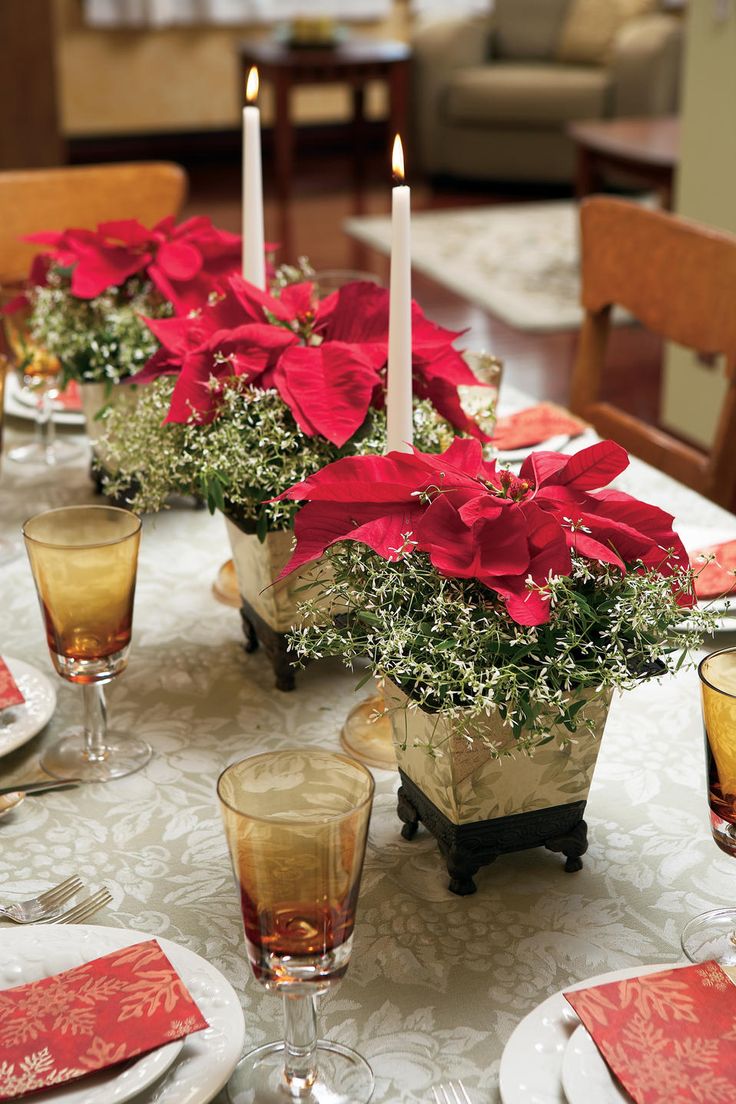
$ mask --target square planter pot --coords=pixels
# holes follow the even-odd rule
[[[594,734],[582,729],[565,747],[559,747],[559,737],[571,735],[562,727],[549,730],[554,739],[530,756],[519,752],[493,760],[483,740],[490,740],[500,747],[513,747],[512,733],[497,713],[478,722],[477,733],[470,738],[459,734],[445,717],[407,706],[407,695],[386,680],[386,699],[391,718],[401,784],[398,795],[398,814],[403,823],[402,835],[409,840],[415,835],[420,821],[433,834],[445,859],[452,892],[463,895],[475,892],[474,875],[481,866],[493,862],[499,855],[541,846],[566,856],[565,871],[572,872],[582,868],[582,856],[587,849],[587,828],[583,816],[612,694],[586,693],[587,703],[581,714],[594,722]],[[426,749],[433,748],[442,753],[435,757]]]
[[[267,533],[265,541],[261,542],[255,532],[248,532],[226,516],[225,521],[241,599],[241,615],[246,642],[244,647],[249,653],[262,644],[273,666],[276,687],[284,692],[295,688],[294,657],[288,648],[286,633],[298,623],[297,605],[309,597],[308,585],[324,582],[323,568],[319,563],[310,565],[278,582],[274,582],[291,556],[293,545],[292,529]]]
[[[79,390],[84,417],[86,433],[92,449],[92,458],[90,475],[98,493],[103,494],[103,481],[106,474],[113,474],[114,466],[99,441],[105,431],[105,421],[98,418],[99,412],[107,405],[121,406],[132,409],[137,401],[137,388],[118,384],[108,387],[103,383],[89,382],[79,384]],[[115,501],[119,501],[121,506],[126,506],[128,494],[132,495],[136,489],[131,485],[129,489],[121,493]]]

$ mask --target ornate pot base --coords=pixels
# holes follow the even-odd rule
[[[293,653],[289,650],[287,634],[276,631],[260,616],[246,600],[241,598],[240,614],[245,638],[244,648],[247,653],[253,653],[261,644],[273,668],[276,688],[287,693],[295,689],[295,665],[293,659]]]
[[[403,823],[402,836],[409,841],[413,838],[421,821],[435,838],[446,863],[450,877],[449,890],[457,895],[468,895],[477,891],[473,877],[480,867],[492,863],[499,855],[537,847],[544,847],[551,851],[561,853],[566,857],[565,872],[575,872],[582,868],[582,855],[587,851],[587,826],[583,816],[586,804],[584,800],[484,821],[456,825],[441,811],[403,771],[399,769],[402,784],[398,792],[397,814]]]

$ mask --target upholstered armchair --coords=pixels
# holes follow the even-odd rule
[[[676,111],[682,37],[681,19],[656,10],[656,0],[630,0],[615,6],[612,0],[496,0],[492,16],[430,23],[414,35],[413,96],[414,153],[425,173],[487,180],[568,181],[574,176],[574,149],[565,125],[573,120],[672,114]]]

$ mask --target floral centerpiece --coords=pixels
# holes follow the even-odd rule
[[[227,516],[249,642],[259,638],[270,648],[277,668],[278,684],[285,688],[294,683],[283,637],[296,618],[296,592],[303,580],[271,586],[291,553],[293,502],[272,500],[281,492],[339,457],[386,450],[385,402],[389,296],[386,290],[367,282],[355,282],[318,302],[312,282],[304,279],[269,294],[233,275],[225,291],[186,316],[148,321],[161,347],[133,382],[146,384],[133,415],[106,414],[105,448],[114,459],[117,477],[107,485],[110,492],[134,480],[138,490],[131,502],[135,509],[159,509],[171,492],[200,493]],[[414,304],[413,325],[414,428],[416,441],[428,452],[446,447],[456,430],[485,440],[485,433],[463,408],[460,388],[478,386],[478,381],[453,343],[459,334],[432,324]]]
[[[453,891],[473,892],[473,872],[501,852],[542,845],[567,855],[567,870],[579,869],[586,842],[583,811],[612,691],[630,689],[638,680],[678,668],[705,621],[693,608],[692,572],[670,514],[605,485],[628,465],[626,450],[607,440],[571,456],[539,451],[525,460],[518,477],[484,459],[479,441],[458,438],[442,456],[414,453],[341,459],[284,493],[284,500],[306,502],[295,518],[296,549],[283,574],[302,569],[317,557],[330,569],[325,591],[306,604],[293,644],[303,658],[337,654],[349,663],[367,658],[372,672],[385,677],[402,783],[398,810],[410,838],[421,818],[437,837],[446,854]],[[330,601],[334,617],[325,618],[324,601]]]
[[[192,218],[178,225],[169,216],[149,229],[133,218],[100,223],[94,231],[74,228],[59,232],[41,232],[29,235],[27,240],[50,247],[34,259],[26,292],[5,309],[24,308],[24,328],[31,341],[59,358],[65,382],[116,384],[141,369],[158,347],[158,342],[142,317],[162,318],[198,306],[241,262],[241,238],[215,228],[207,217]]]

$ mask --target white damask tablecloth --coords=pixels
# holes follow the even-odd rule
[[[426,1102],[433,1082],[460,1076],[479,1102],[498,1101],[498,1067],[504,1043],[519,1020],[547,995],[578,979],[615,968],[679,959],[679,931],[689,915],[736,899],[736,864],[715,848],[708,827],[697,676],[691,668],[661,683],[646,684],[613,703],[586,815],[591,843],[582,872],[567,876],[558,857],[541,850],[505,857],[479,873],[476,896],[453,897],[435,844],[423,829],[412,843],[402,840],[395,811],[396,775],[380,771],[363,880],[353,960],[344,983],[322,1006],[324,1033],[363,1052],[377,1075],[375,1101]],[[105,882],[114,898],[96,922],[139,929],[183,943],[218,966],[242,996],[248,1041],[253,1046],[280,1035],[280,1001],[264,993],[248,975],[238,906],[215,797],[215,777],[228,762],[251,753],[300,743],[338,748],[340,725],[354,701],[354,676],[325,660],[301,674],[295,694],[277,692],[264,654],[244,654],[238,613],[215,602],[210,585],[228,552],[223,519],[182,507],[144,520],[130,668],[109,690],[112,725],[144,735],[156,752],[146,770],[129,778],[28,800],[0,823],[0,887],[3,899],[27,896],[77,870],[92,886]],[[24,517],[44,507],[95,501],[84,462],[46,474],[5,462],[0,483],[0,532],[17,537]],[[0,651],[51,671],[30,571],[24,557],[0,569]],[[635,461],[620,485],[717,537],[736,533],[736,518]],[[34,771],[40,749],[79,717],[79,691],[57,679],[58,710],[45,732],[0,762],[2,783]],[[730,634],[716,643],[736,643]]]

